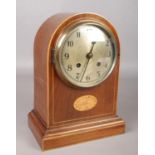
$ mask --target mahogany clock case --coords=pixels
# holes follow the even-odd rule
[[[89,140],[122,133],[125,131],[125,124],[123,120],[117,116],[117,104],[118,82],[119,71],[120,53],[120,49],[119,40],[116,32],[114,28],[107,20],[100,16],[95,14],[86,13],[80,14],[76,14],[72,13],[70,14],[58,14],[47,19],[40,28],[36,36],[34,44],[34,108],[29,114],[29,126],[41,147],[43,151],[44,150]],[[66,27],[80,21],[87,21],[94,21],[101,24],[108,26],[110,28],[116,39],[118,47],[116,64],[112,72],[108,78],[103,82],[99,85],[95,87],[84,89],[74,88],[67,85],[61,80],[55,70],[55,67],[53,62],[53,53],[52,53],[59,35],[64,31]],[[97,99],[97,105],[93,109],[84,112],[80,112],[74,109],[73,104],[75,100],[79,97],[86,95],[94,95]]]

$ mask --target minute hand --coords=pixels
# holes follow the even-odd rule
[[[92,45],[90,50],[88,54],[87,52],[86,58],[87,58],[86,64],[85,62],[84,66],[82,70],[82,74],[81,72],[82,75],[80,80],[81,82],[83,78],[87,68],[89,61],[93,56],[93,49],[96,42],[92,42]]]

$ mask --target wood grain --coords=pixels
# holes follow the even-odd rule
[[[111,136],[124,133],[125,131],[125,125],[124,121],[116,116],[91,120],[92,121],[83,122],[75,124],[70,124],[67,126],[59,126],[54,128],[50,128],[48,129],[44,127],[42,123],[40,123],[40,119],[37,118],[35,113],[33,110],[29,115],[29,126],[37,140],[38,143],[43,151],[55,148],[62,146],[79,143],[85,141]]]

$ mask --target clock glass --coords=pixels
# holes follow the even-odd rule
[[[92,22],[85,22],[83,23],[79,23],[72,26],[71,26],[65,30],[63,34],[61,34],[57,41],[55,49],[55,59],[56,69],[61,79],[75,86],[82,87],[92,87],[97,85],[104,81],[110,74],[113,69],[115,65],[117,54],[117,46],[116,41],[113,34],[110,29],[107,28],[109,27]]]

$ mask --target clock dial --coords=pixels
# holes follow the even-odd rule
[[[71,29],[66,33],[60,37],[59,41],[57,46],[61,46],[60,47],[58,54],[59,66],[58,72],[62,72],[60,76],[63,76],[67,81],[76,86],[83,87],[91,87],[96,85],[102,82],[110,73],[114,66],[116,57],[115,43],[112,37],[102,26],[91,23],[83,23],[85,24],[80,24]]]

